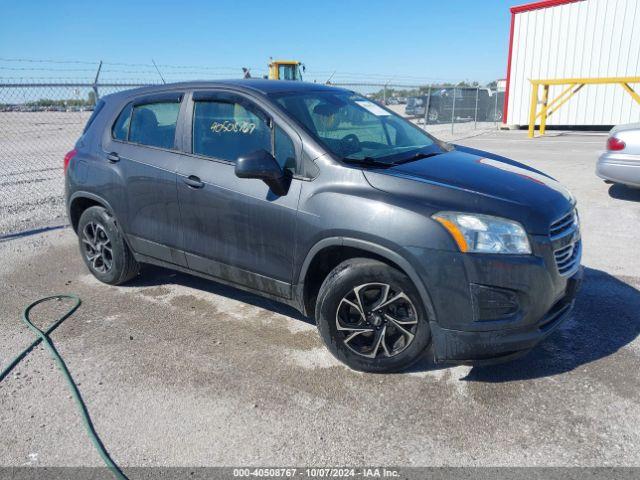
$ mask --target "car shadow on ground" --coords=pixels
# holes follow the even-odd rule
[[[222,284],[215,281],[151,265],[144,264],[140,275],[122,287],[152,287],[168,284],[175,284],[225,297],[245,303],[315,325],[313,320],[305,317],[294,308],[282,303],[233,287]]]
[[[463,380],[481,382],[502,382],[531,379],[551,376],[571,371],[581,366],[610,356],[635,340],[640,334],[640,292],[628,283],[638,284],[639,278],[628,278],[626,283],[602,271],[586,268],[585,273],[584,284],[577,298],[573,315],[544,341],[525,356],[511,362],[492,366],[474,367]]]
[[[640,334],[640,292],[628,283],[640,283],[638,278],[624,279],[627,283],[603,271],[586,268],[583,286],[577,298],[573,315],[544,341],[525,356],[503,364],[473,368],[463,380],[495,383],[540,378],[568,372],[588,363],[610,356],[636,339]],[[310,324],[315,325],[314,320],[306,317],[292,307],[269,299],[206,279],[145,264],[141,275],[126,286],[143,287],[160,286],[166,284],[176,284],[236,300]],[[447,369],[450,365],[433,364],[431,352],[425,352],[424,357],[407,371],[411,372],[432,371]]]
[[[612,184],[609,189],[608,192],[610,196],[615,199],[622,200],[637,202],[640,202],[640,188],[635,188],[620,184]]]

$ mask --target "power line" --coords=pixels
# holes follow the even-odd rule
[[[44,59],[22,58],[12,58],[0,57],[0,61],[11,62],[34,63],[43,63],[66,64],[76,64],[97,65],[97,61],[90,62],[92,61],[67,60],[54,60],[50,59],[46,60]]]
[[[90,71],[95,71],[95,69],[69,68],[55,68],[33,67],[12,67],[0,66],[0,69],[4,70],[17,71],[48,71],[55,72]]]

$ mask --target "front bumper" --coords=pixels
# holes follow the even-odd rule
[[[581,285],[583,276],[583,269],[581,268],[567,280],[565,294],[536,322],[522,327],[483,331],[469,331],[445,328],[436,322],[430,322],[435,360],[439,362],[468,363],[474,364],[491,363],[503,360],[508,360],[526,353],[548,336],[571,315],[575,297]]]
[[[605,152],[600,157],[597,163],[596,169],[596,173],[600,178],[617,183],[640,187],[640,155],[633,155],[609,152]]]
[[[580,264],[582,250],[579,229],[568,229],[553,237],[546,235],[530,235],[532,255],[473,254],[439,250],[411,250],[416,259],[415,264],[428,292],[426,302],[432,334],[432,347],[436,361],[461,363],[480,362],[516,355],[528,351],[548,335],[570,315],[574,299],[582,281],[583,273]],[[570,252],[571,258],[569,268],[565,262],[565,252]]]

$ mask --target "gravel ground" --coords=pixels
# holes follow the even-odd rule
[[[595,159],[606,138],[602,135],[552,133],[545,139],[527,140],[524,132],[497,132],[465,140],[465,144],[506,154],[550,173],[567,185],[578,198],[583,228],[586,282],[578,298],[574,317],[526,357],[508,364],[483,368],[434,366],[426,359],[406,374],[376,375],[356,373],[336,362],[323,347],[314,326],[287,307],[204,280],[150,267],[130,286],[112,287],[100,284],[84,269],[72,231],[59,230],[0,243],[0,364],[4,365],[32,340],[19,318],[24,306],[38,297],[63,292],[77,292],[84,305],[52,335],[85,399],[97,429],[113,458],[122,466],[286,465],[509,466],[640,466],[640,415],[638,363],[640,359],[640,259],[637,253],[640,196],[639,192],[604,184],[594,176]],[[43,349],[38,347],[0,385],[0,465],[92,466],[101,464],[86,435],[62,377]],[[34,316],[46,325],[61,304],[38,309]]]

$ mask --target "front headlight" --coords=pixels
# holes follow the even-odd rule
[[[526,232],[520,223],[510,220],[494,216],[479,214],[472,214],[460,212],[438,212],[431,217],[444,226],[451,235],[462,252],[508,254],[531,254],[531,249]]]

